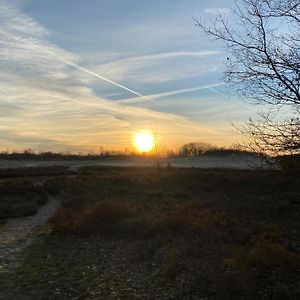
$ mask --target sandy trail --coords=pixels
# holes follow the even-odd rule
[[[22,251],[26,247],[31,244],[35,236],[37,227],[42,225],[46,223],[49,218],[53,215],[58,206],[58,201],[55,199],[50,197],[46,205],[42,206],[36,214],[32,216],[19,218],[11,220],[7,223],[0,227],[0,275],[6,272],[13,272],[18,266],[22,259],[21,255]]]

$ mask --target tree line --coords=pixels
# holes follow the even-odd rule
[[[87,160],[93,160],[105,158],[115,158],[144,157],[154,157],[158,155],[160,157],[192,157],[204,155],[211,155],[216,154],[220,155],[233,154],[255,154],[236,145],[228,147],[220,147],[204,142],[191,142],[183,145],[177,150],[159,149],[159,152],[141,153],[137,153],[133,151],[123,150],[125,151],[118,151],[108,150],[98,153],[87,153],[53,152],[49,151],[45,152],[39,152],[29,149],[27,149],[22,152],[10,152],[6,151],[0,152],[0,159],[17,160]]]

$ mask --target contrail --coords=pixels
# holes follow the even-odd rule
[[[145,99],[149,101],[156,102],[156,100],[137,92],[129,88],[106,77],[99,75],[99,74],[85,68],[58,55],[52,52],[45,48],[35,45],[34,46],[39,49],[43,51],[54,57],[58,60],[66,64],[84,72],[90,75],[95,77],[112,84],[135,95]],[[216,93],[222,96],[227,96],[210,86],[204,86],[203,89],[207,88]],[[125,99],[127,100],[122,100],[118,101],[121,103],[125,103],[128,101],[130,104],[130,100]],[[196,90],[199,88],[194,88],[196,89],[191,89],[191,91]],[[224,84],[219,84],[222,85]]]
[[[138,96],[151,101],[153,102],[157,102],[155,100],[150,98],[135,91],[123,85],[109,79],[85,68],[77,64],[59,56],[50,51],[46,49],[35,45],[35,47],[47,53],[64,63],[75,68],[100,79],[121,88],[122,89],[127,91]]]
[[[217,87],[222,86],[226,83],[214,83],[216,84],[198,86],[198,87],[189,88],[176,90],[172,91],[154,94],[152,94],[149,98],[151,97],[153,99],[161,98],[165,97],[170,96],[181,94],[188,93],[201,90],[209,89],[218,94],[224,97],[228,97],[226,95],[214,89],[214,87]],[[116,101],[119,103],[131,104],[132,103],[137,103],[145,101],[144,99],[140,99],[140,97],[136,97],[128,99],[123,99]]]
[[[207,86],[207,90],[208,89],[214,92],[215,93],[227,98],[228,96],[229,95],[224,95],[226,94],[220,92],[212,87]]]

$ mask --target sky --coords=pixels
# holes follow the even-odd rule
[[[131,149],[133,135],[140,130],[154,131],[160,148],[176,149],[187,142],[201,141],[221,146],[228,146],[239,141],[231,123],[245,122],[254,110],[235,94],[228,91],[223,78],[224,65],[227,55],[224,46],[202,33],[199,27],[195,26],[195,18],[210,20],[219,12],[230,17],[232,0],[213,0],[209,1],[195,0],[125,0],[0,0],[0,150],[21,150],[30,148],[39,151],[96,152],[100,149],[113,150]]]

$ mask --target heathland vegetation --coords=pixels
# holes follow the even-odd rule
[[[47,177],[43,168],[44,180],[40,187],[44,192],[53,195],[61,201],[59,208],[46,227],[40,230],[40,237],[23,252],[24,260],[15,273],[0,277],[1,290],[6,299],[63,299],[70,298],[93,299],[197,299],[201,297],[205,299],[299,299],[299,244],[300,184],[299,177],[280,171],[211,170],[162,168],[159,173],[156,168],[136,168],[84,167],[75,175],[66,170],[59,170],[56,175]],[[19,184],[21,193],[35,193],[40,194],[40,190],[33,190],[32,184],[26,185],[29,192],[23,190],[24,184],[18,179],[9,178],[10,186]],[[35,180],[39,177],[29,176],[26,180]],[[43,170],[34,169],[38,174]]]

